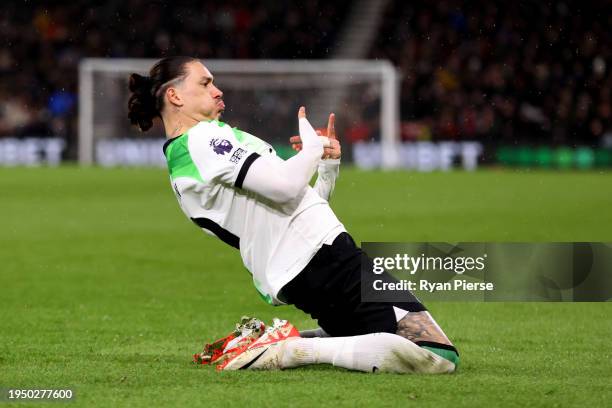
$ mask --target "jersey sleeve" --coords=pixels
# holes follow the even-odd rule
[[[326,159],[320,161],[318,167],[318,176],[315,183],[314,188],[318,195],[329,202],[332,194],[335,187],[335,183],[339,173],[340,159]]]
[[[272,146],[268,143],[257,137],[247,132],[237,128],[232,128],[233,131],[236,138],[250,150],[258,153],[263,156],[276,156],[276,152]]]
[[[215,124],[204,124],[191,130],[189,136],[189,152],[193,161],[199,172],[202,179],[205,183],[219,183],[230,184],[241,189],[247,173],[252,163],[261,156],[237,140],[228,125],[222,127]]]

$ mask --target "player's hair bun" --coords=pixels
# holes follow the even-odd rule
[[[153,82],[150,77],[132,73],[129,78],[129,89],[132,93],[128,102],[128,117],[131,123],[138,126],[141,131],[146,131],[152,127],[154,117],[159,116],[159,113],[156,107],[156,98],[152,94],[152,90]]]
[[[132,124],[138,126],[141,131],[146,131],[151,128],[155,117],[160,117],[165,104],[164,95],[164,88],[172,81],[178,78],[184,78],[187,74],[187,64],[198,60],[192,57],[180,56],[167,57],[157,62],[151,69],[148,76],[144,76],[134,73],[129,76],[129,90],[131,93],[128,103],[128,117]]]

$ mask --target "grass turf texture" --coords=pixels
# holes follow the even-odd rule
[[[54,169],[0,169],[1,202],[0,345],[0,387],[30,388],[73,387],[77,406],[179,406],[183,405],[222,406],[326,406],[391,406],[395,405],[448,406],[512,405],[521,406],[605,406],[612,397],[611,304],[495,303],[436,303],[427,305],[461,351],[462,364],[458,373],[446,376],[369,375],[323,366],[276,372],[216,372],[210,368],[191,364],[191,356],[204,342],[225,334],[244,313],[269,321],[274,315],[289,319],[300,328],[315,327],[311,319],[291,307],[272,308],[260,300],[236,251],[198,231],[180,212],[163,170],[112,170],[65,167]],[[486,171],[473,173],[380,173],[344,169],[331,205],[357,241],[612,241],[612,174]]]

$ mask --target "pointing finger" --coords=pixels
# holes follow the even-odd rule
[[[301,106],[299,109],[298,114],[298,118],[306,118],[306,110],[304,106]]]
[[[336,138],[335,129],[335,114],[331,113],[329,117],[328,124],[327,133],[327,137],[334,139]]]

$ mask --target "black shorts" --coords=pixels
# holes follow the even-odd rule
[[[349,336],[380,332],[397,333],[397,322],[393,306],[412,312],[427,310],[412,294],[407,293],[405,302],[361,302],[361,262],[373,262],[355,243],[351,236],[344,232],[339,235],[331,245],[323,245],[303,271],[282,288],[279,298],[295,306],[317,320],[321,328],[332,336]],[[397,281],[390,275],[386,273],[378,277],[386,281]]]

